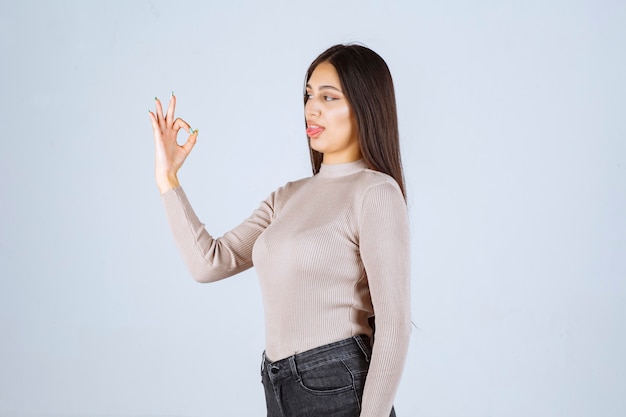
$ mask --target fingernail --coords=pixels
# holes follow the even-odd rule
[[[199,130],[200,129],[197,129],[193,132],[196,134],[198,134]]]
[[[171,96],[174,96],[174,91],[171,91]]]
[[[193,135],[194,131],[190,126],[190,130],[189,131],[191,135],[192,133]]]

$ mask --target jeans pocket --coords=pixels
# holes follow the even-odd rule
[[[300,385],[308,392],[319,395],[330,395],[352,390],[354,387],[354,378],[351,371],[341,358],[335,360],[324,362],[316,366],[300,372]]]

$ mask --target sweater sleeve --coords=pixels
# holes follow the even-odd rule
[[[167,217],[178,249],[193,278],[200,282],[213,282],[233,275],[252,267],[252,248],[257,238],[269,224],[273,216],[273,194],[261,204],[259,208],[248,218],[238,226],[218,238],[211,236],[197,217],[182,188],[178,187],[165,192],[162,197]]]
[[[360,252],[367,276],[376,323],[375,336],[370,366],[363,394],[361,417],[389,417],[400,379],[408,349],[410,334],[410,262],[408,217],[406,204],[397,184],[388,181],[371,187],[364,196],[360,224]]]

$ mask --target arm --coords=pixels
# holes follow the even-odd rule
[[[361,257],[367,274],[371,297],[376,319],[376,330],[370,366],[364,389],[361,417],[378,417],[389,416],[400,380],[407,352],[410,335],[410,271],[409,228],[406,204],[398,187],[393,183],[387,182],[370,187],[364,198],[360,224],[360,245]]]
[[[238,226],[219,238],[213,238],[207,231],[194,212],[182,188],[174,188],[165,192],[162,196],[170,226],[179,251],[193,278],[199,282],[211,282],[231,276],[252,266],[252,249],[257,237],[269,224],[273,216],[273,205],[274,193],[260,205],[251,216]]]
[[[198,130],[193,131],[187,122],[179,118],[174,119],[176,97],[172,94],[167,112],[164,116],[160,100],[155,98],[156,111],[149,113],[153,129],[155,145],[155,178],[165,206],[166,212],[176,243],[183,258],[193,277],[200,282],[210,282],[230,276],[248,268],[252,265],[251,257],[252,247],[256,238],[269,223],[272,213],[272,197],[265,201],[257,211],[239,226],[218,239],[214,239],[205,229],[203,224],[199,221],[179,183],[177,174],[196,142]],[[177,136],[180,129],[190,132],[188,139],[182,146],[177,143]]]

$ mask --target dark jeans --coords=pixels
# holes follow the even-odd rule
[[[273,363],[263,354],[261,374],[265,392],[268,417],[359,417],[363,390],[371,356],[370,342],[368,336],[360,335],[303,352]],[[395,417],[395,412],[392,408],[390,417]]]

